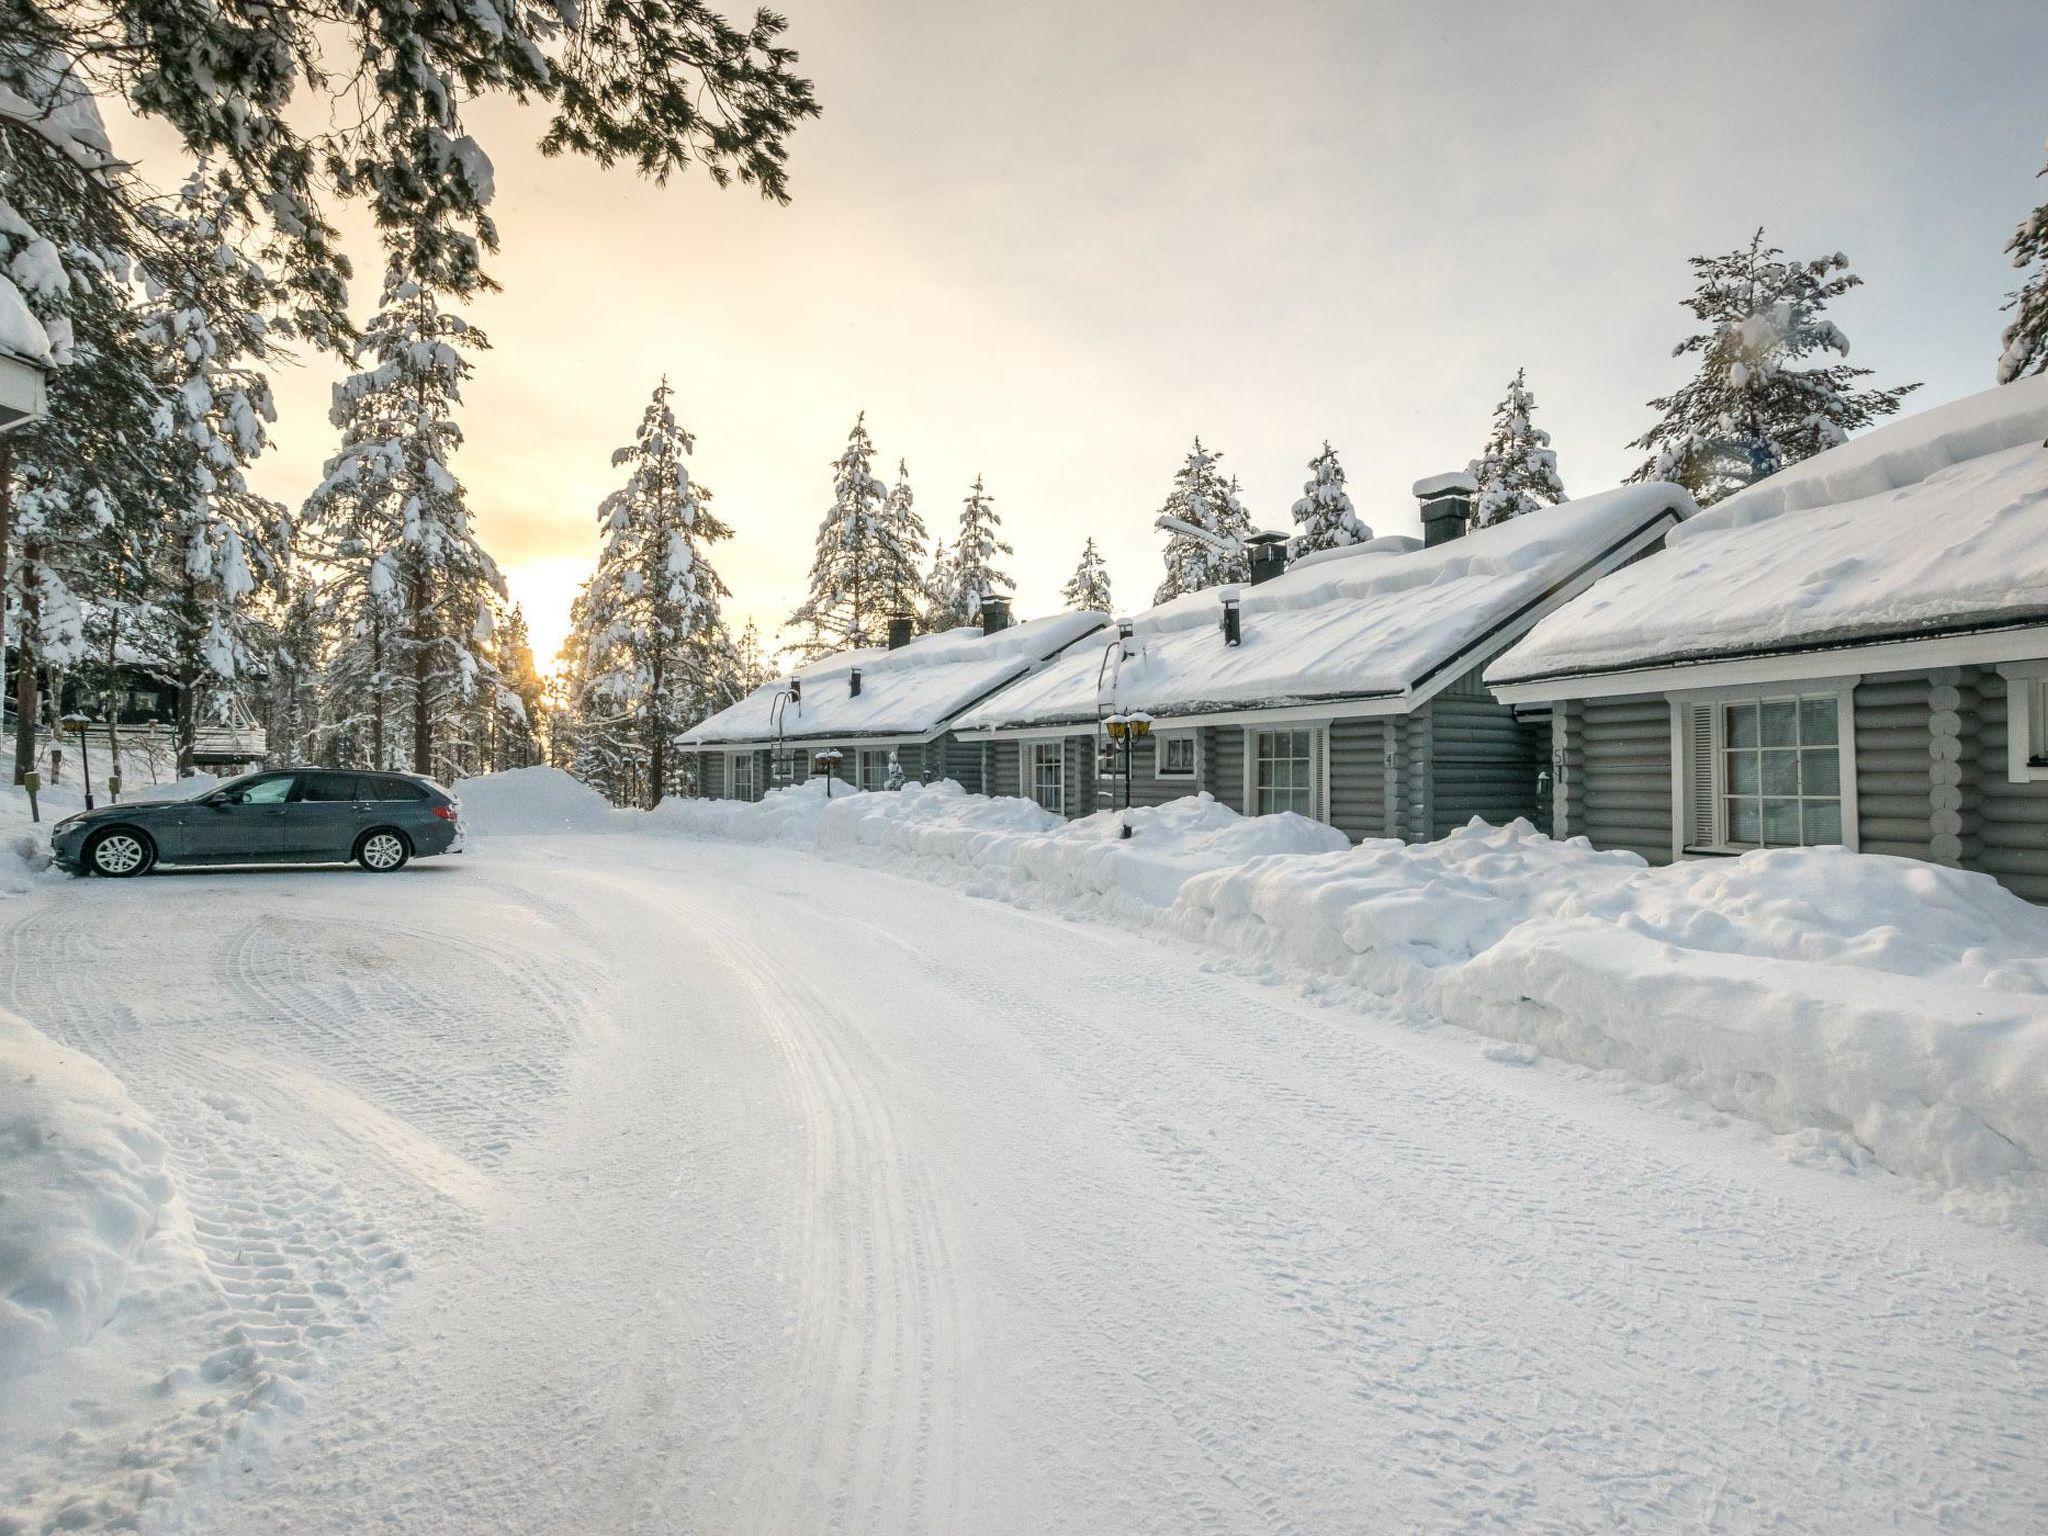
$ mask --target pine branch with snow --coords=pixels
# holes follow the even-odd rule
[[[1471,461],[1467,468],[1480,485],[1475,502],[1476,525],[1492,526],[1567,500],[1548,432],[1533,425],[1531,418],[1537,402],[1527,386],[1525,370],[1518,368],[1495,412],[1492,429],[1479,457]]]
[[[1113,612],[1110,578],[1108,568],[1091,535],[1086,540],[1083,551],[1074,573],[1062,589],[1062,598],[1069,611],[1107,613]]]
[[[1291,542],[1291,553],[1296,556],[1364,542],[1372,538],[1372,530],[1357,516],[1345,485],[1345,474],[1335,451],[1326,439],[1319,454],[1309,461],[1311,476],[1301,496],[1293,505],[1292,514],[1298,530]]]
[[[1690,258],[1698,286],[1685,305],[1706,328],[1680,341],[1672,355],[1698,358],[1696,375],[1673,394],[1650,401],[1663,418],[1630,446],[1650,453],[1630,480],[1664,480],[1682,485],[1704,506],[1732,492],[1846,440],[1849,434],[1895,412],[1917,383],[1880,389],[1857,387],[1872,371],[1838,362],[1798,366],[1821,353],[1848,356],[1849,340],[1826,315],[1827,305],[1861,283],[1840,252],[1807,261],[1786,261],[1759,229],[1748,247],[1720,256]]]
[[[2024,220],[2005,247],[2015,268],[2027,274],[2019,290],[2012,294],[2004,308],[2014,316],[2002,336],[2003,349],[1996,374],[2001,385],[2031,373],[2048,372],[2048,203],[2041,204]],[[2046,165],[2038,175],[2048,176]]]

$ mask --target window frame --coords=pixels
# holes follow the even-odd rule
[[[1305,734],[1308,738],[1306,754],[1301,758],[1288,757],[1287,761],[1306,761],[1309,771],[1308,808],[1303,810],[1290,806],[1285,809],[1328,824],[1328,790],[1329,778],[1327,722],[1301,721],[1268,726],[1248,726],[1243,728],[1243,803],[1247,816],[1281,813],[1260,809],[1258,775],[1262,744],[1269,737]]]
[[[2048,782],[2048,739],[2048,658],[2002,664],[1996,669],[2006,681],[2008,782],[2016,783]]]
[[[1155,727],[1150,736],[1154,743],[1153,760],[1153,776],[1155,780],[1179,783],[1190,783],[1199,781],[1201,769],[1200,732],[1195,730],[1174,730],[1162,732]],[[1188,747],[1188,766],[1184,769],[1170,769],[1166,766],[1168,745],[1186,743]]]
[[[744,801],[750,803],[758,800],[760,792],[754,754],[750,752],[728,752],[727,756],[725,788],[727,799]],[[747,784],[747,793],[743,796],[737,792],[741,774],[741,764],[745,764],[745,776]]]
[[[1068,780],[1065,736],[1030,739],[1020,743],[1020,787],[1025,798],[1062,818],[1066,817],[1070,786]],[[1039,764],[1049,758],[1056,770],[1058,804],[1048,805],[1039,795]]]
[[[1854,690],[1859,677],[1734,685],[1666,694],[1671,707],[1672,833],[1674,859],[1692,855],[1731,856],[1773,847],[1839,846],[1853,852],[1859,849],[1855,740]],[[1733,842],[1728,824],[1727,713],[1730,706],[1804,700],[1825,699],[1834,704],[1841,836],[1838,844],[1788,844]],[[1710,837],[1697,837],[1690,803],[1698,751],[1689,728],[1691,708],[1708,708],[1712,724],[1708,747],[1713,825]],[[1794,795],[1798,803],[1809,797]]]

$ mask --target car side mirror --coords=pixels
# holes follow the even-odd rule
[[[206,796],[202,803],[217,811],[224,810],[230,806],[239,802],[239,797],[228,792],[220,791]]]

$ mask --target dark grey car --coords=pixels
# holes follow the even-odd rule
[[[356,862],[373,873],[395,871],[413,857],[460,851],[459,803],[434,780],[408,774],[288,768],[247,774],[192,798],[166,801],[136,801],[70,816],[51,829],[51,849],[56,862],[69,870],[117,877],[142,874],[155,865]]]

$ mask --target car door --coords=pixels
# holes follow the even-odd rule
[[[352,854],[356,833],[364,821],[363,775],[336,771],[310,771],[299,774],[287,805],[286,827],[288,836],[286,856],[312,860],[345,859]]]
[[[294,772],[281,772],[250,779],[194,801],[190,812],[182,816],[182,860],[213,863],[260,862],[289,857],[290,834],[287,822],[287,803],[298,778]]]

